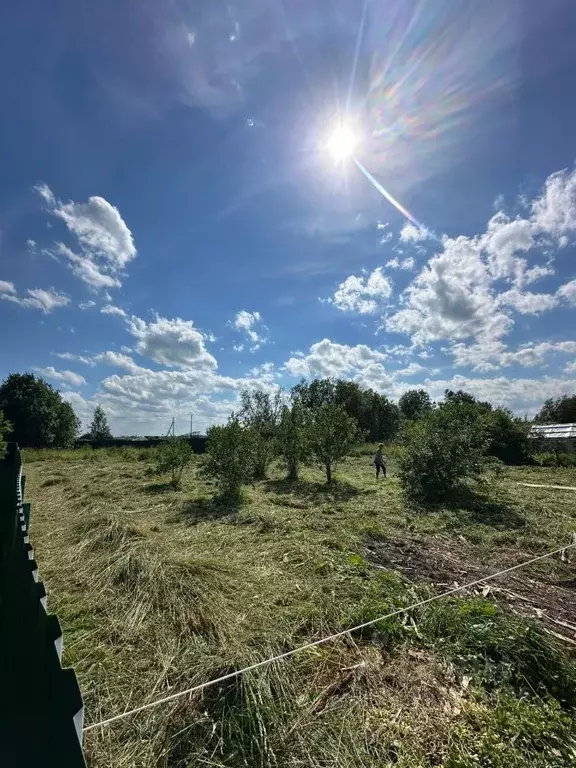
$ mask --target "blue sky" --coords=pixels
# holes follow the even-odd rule
[[[101,403],[116,434],[166,432],[173,415],[179,432],[187,430],[191,413],[198,430],[227,417],[243,387],[292,386],[301,376],[344,376],[396,398],[407,388],[423,386],[438,398],[446,387],[462,387],[522,414],[536,411],[544,398],[576,391],[576,108],[572,95],[576,64],[576,8],[570,0],[474,2],[467,0],[334,0],[185,3],[106,0],[91,4],[63,1],[24,0],[0,9],[0,120],[0,326],[3,330],[0,376],[30,369],[63,391],[85,422]],[[399,205],[392,205],[349,157],[337,162],[326,146],[336,126],[349,125],[357,138],[354,157]]]

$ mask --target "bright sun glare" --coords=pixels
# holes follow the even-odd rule
[[[332,133],[327,143],[326,147],[336,161],[342,161],[352,156],[357,144],[357,138],[351,128],[346,125],[339,125]]]

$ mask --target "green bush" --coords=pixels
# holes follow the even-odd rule
[[[254,431],[249,428],[243,428],[237,418],[233,416],[225,426],[212,426],[207,433],[207,446],[204,461],[204,473],[218,481],[221,497],[228,502],[237,503],[241,500],[242,485],[250,482],[254,476],[255,453],[254,446]]]
[[[306,451],[326,473],[327,484],[332,483],[332,470],[335,464],[351,452],[362,440],[363,436],[355,419],[348,415],[342,406],[331,403],[321,405],[310,410],[306,413],[304,430]]]
[[[430,412],[428,416],[416,422],[406,423],[404,431],[404,447],[399,459],[399,477],[407,499],[413,503],[426,504],[441,502],[454,494],[466,479],[480,479],[487,466],[485,457],[490,438],[487,424],[474,405],[457,402],[449,402]]]
[[[192,459],[194,452],[187,438],[183,437],[181,438],[171,438],[159,445],[155,453],[154,458],[153,470],[155,474],[164,475],[169,474],[171,484],[177,488],[180,484],[183,472]]]
[[[534,459],[537,464],[543,467],[576,467],[576,454],[561,452],[557,453],[549,452],[535,454]]]

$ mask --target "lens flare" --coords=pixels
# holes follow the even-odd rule
[[[352,156],[358,143],[358,138],[350,126],[343,124],[334,129],[326,145],[326,149],[330,152],[335,161],[342,161]]]

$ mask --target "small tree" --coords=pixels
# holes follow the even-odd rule
[[[405,418],[411,421],[417,420],[426,416],[432,410],[432,405],[430,397],[426,390],[420,389],[407,390],[400,398],[398,404],[400,411]]]
[[[187,438],[183,437],[171,438],[157,446],[154,458],[155,459],[154,470],[156,474],[163,475],[169,474],[171,483],[175,488],[179,486],[181,482],[182,474],[191,461],[194,453],[192,448]]]
[[[95,409],[92,422],[89,429],[90,439],[94,441],[100,441],[112,439],[112,434],[108,425],[106,414],[99,404]]]
[[[253,467],[254,479],[261,479],[265,477],[268,466],[274,455],[276,435],[281,411],[282,398],[280,389],[273,395],[268,392],[243,390],[240,395],[241,407],[238,417],[241,424],[252,432]]]
[[[277,453],[285,462],[287,469],[287,480],[297,480],[299,476],[299,466],[306,456],[306,445],[304,429],[304,412],[297,402],[292,407],[284,406],[277,432]]]
[[[221,497],[228,502],[237,503],[241,498],[241,491],[242,485],[250,482],[254,476],[254,445],[255,439],[253,430],[243,428],[236,416],[231,416],[226,426],[212,426],[207,433],[207,451],[205,456],[204,469],[206,474],[216,479],[219,486]]]
[[[449,498],[465,479],[479,479],[487,466],[486,455],[490,440],[489,429],[486,419],[475,406],[462,403],[447,403],[432,411],[425,419],[407,424],[404,431],[405,445],[399,461],[399,478],[408,499],[419,504],[435,503]]]
[[[351,449],[361,441],[362,436],[357,423],[341,406],[331,403],[318,406],[307,413],[305,420],[305,444],[308,451],[316,461],[326,472],[327,485],[332,482],[332,469],[336,463],[350,453]]]
[[[6,439],[12,430],[12,425],[6,420],[2,411],[0,411],[0,460],[4,457],[6,450]]]

